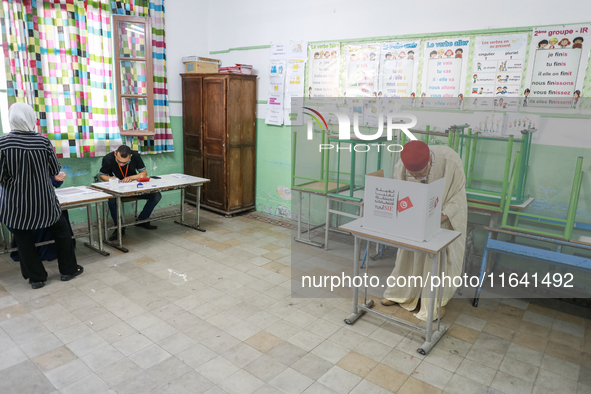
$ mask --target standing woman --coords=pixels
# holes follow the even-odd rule
[[[20,264],[23,277],[28,280],[34,290],[44,286],[48,275],[36,250],[33,230],[47,228],[54,238],[58,257],[58,264],[62,282],[70,280],[83,272],[83,267],[78,265],[71,239],[69,223],[62,212],[50,178],[59,174],[60,166],[50,141],[45,137],[35,132],[37,117],[31,106],[23,103],[15,103],[9,109],[10,134],[0,137],[0,220],[13,232],[20,257]]]
[[[38,246],[37,250],[42,261],[52,261],[57,258],[56,243],[52,243],[42,246]],[[46,228],[33,231],[33,237],[36,243],[40,243],[48,241],[53,241],[54,239]],[[50,175],[50,180],[55,189],[62,186],[63,182],[67,176],[65,172],[60,172],[60,174],[54,177]],[[17,251],[12,251],[10,255],[13,261],[18,262],[21,260]],[[73,232],[71,226],[69,218],[68,211],[64,209],[63,213],[68,222],[70,230],[70,235],[73,236]],[[16,248],[16,243],[13,238],[11,248]],[[75,247],[75,239],[72,239],[73,246]]]

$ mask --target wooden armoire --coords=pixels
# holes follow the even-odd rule
[[[182,80],[184,174],[211,179],[203,187],[201,197],[202,207],[228,215],[255,208],[255,164],[256,142],[256,75],[228,74],[181,74]],[[196,188],[187,189],[186,201],[195,203],[196,199]]]

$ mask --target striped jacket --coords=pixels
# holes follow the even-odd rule
[[[47,138],[35,132],[13,131],[7,135],[0,137],[0,222],[11,228],[23,230],[29,230],[49,227],[57,221],[61,215],[60,205],[49,176],[54,176],[58,174],[61,167],[51,144]]]

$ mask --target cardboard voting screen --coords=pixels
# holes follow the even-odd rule
[[[443,200],[443,192],[446,180],[443,178],[431,183],[425,184],[388,178],[384,178],[384,171],[380,170],[366,175],[365,188],[363,224],[365,228],[419,242],[431,240],[440,230],[441,216],[441,208]]]

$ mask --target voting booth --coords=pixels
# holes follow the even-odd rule
[[[393,179],[384,177],[384,171],[380,170],[366,175],[365,190],[365,201],[363,221],[363,228],[419,242],[431,240],[440,230],[441,218],[441,208],[443,200],[443,194],[445,183],[445,178],[426,184]]]

